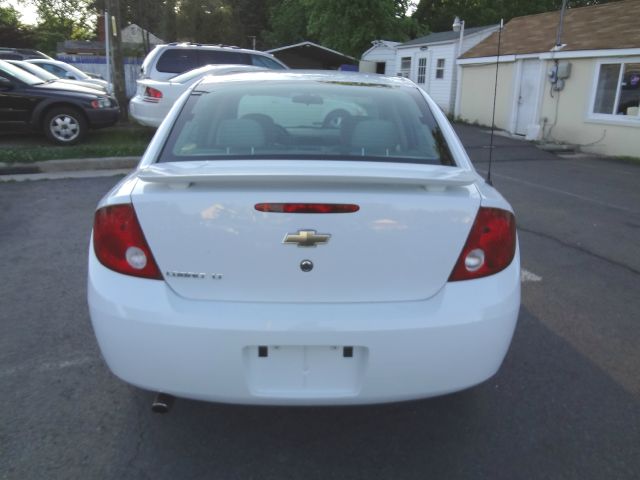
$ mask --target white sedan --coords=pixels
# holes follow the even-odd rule
[[[129,107],[130,116],[141,125],[152,127],[158,127],[167,115],[176,100],[193,84],[207,75],[226,75],[232,73],[265,69],[261,67],[243,65],[209,65],[189,71],[174,77],[169,80],[163,80],[141,79],[137,80],[137,88],[135,96],[130,100]]]
[[[507,201],[476,173],[454,131],[437,105],[408,79],[351,73],[262,71],[205,78],[182,96],[157,132],[137,168],[105,196],[97,206],[89,253],[88,300],[92,322],[103,356],[114,374],[135,386],[161,393],[155,407],[162,412],[174,396],[209,401],[248,404],[309,405],[364,404],[424,398],[465,389],[491,378],[499,368],[511,342],[520,306],[520,262],[514,215]],[[342,122],[316,122],[308,111],[318,112],[318,105],[342,105],[341,109],[363,113],[342,115]]]
[[[112,85],[100,78],[96,78],[72,65],[58,60],[48,59],[27,59],[26,62],[32,63],[62,79],[77,80],[93,84],[108,92],[112,92]]]

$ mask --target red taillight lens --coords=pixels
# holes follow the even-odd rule
[[[450,276],[449,281],[456,281],[474,279],[498,273],[507,267],[514,258],[516,243],[516,226],[515,219],[512,213],[501,209],[480,207],[477,215],[464,247]]]
[[[262,212],[293,213],[309,213],[316,214],[339,213],[351,213],[359,211],[359,206],[354,204],[338,204],[316,203],[260,203],[255,205],[255,209]]]
[[[94,251],[99,261],[107,268],[123,274],[152,279],[163,279],[141,229],[132,204],[105,206],[96,212],[94,221],[93,238]]]
[[[145,96],[147,100],[154,101],[159,101],[163,96],[162,92],[161,91],[151,87],[146,87],[145,89],[144,96]]]

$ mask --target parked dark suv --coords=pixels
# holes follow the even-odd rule
[[[45,82],[29,73],[0,59],[0,131],[11,125],[26,125],[43,132],[52,142],[62,145],[70,145],[79,142],[84,136],[89,128],[98,128],[110,126],[118,121],[119,109],[116,99],[94,89],[66,84],[53,80]]]

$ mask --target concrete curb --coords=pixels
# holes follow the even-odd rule
[[[129,170],[135,168],[141,158],[137,156],[131,156],[129,157],[114,157],[92,158],[70,159],[44,161],[29,163],[0,163],[0,175],[30,174],[77,171],[104,170]]]

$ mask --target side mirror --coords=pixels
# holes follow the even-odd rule
[[[65,78],[67,79],[76,80],[76,77],[71,73],[66,73]]]
[[[10,90],[13,88],[13,84],[11,81],[4,77],[0,77],[0,89],[5,90]]]

